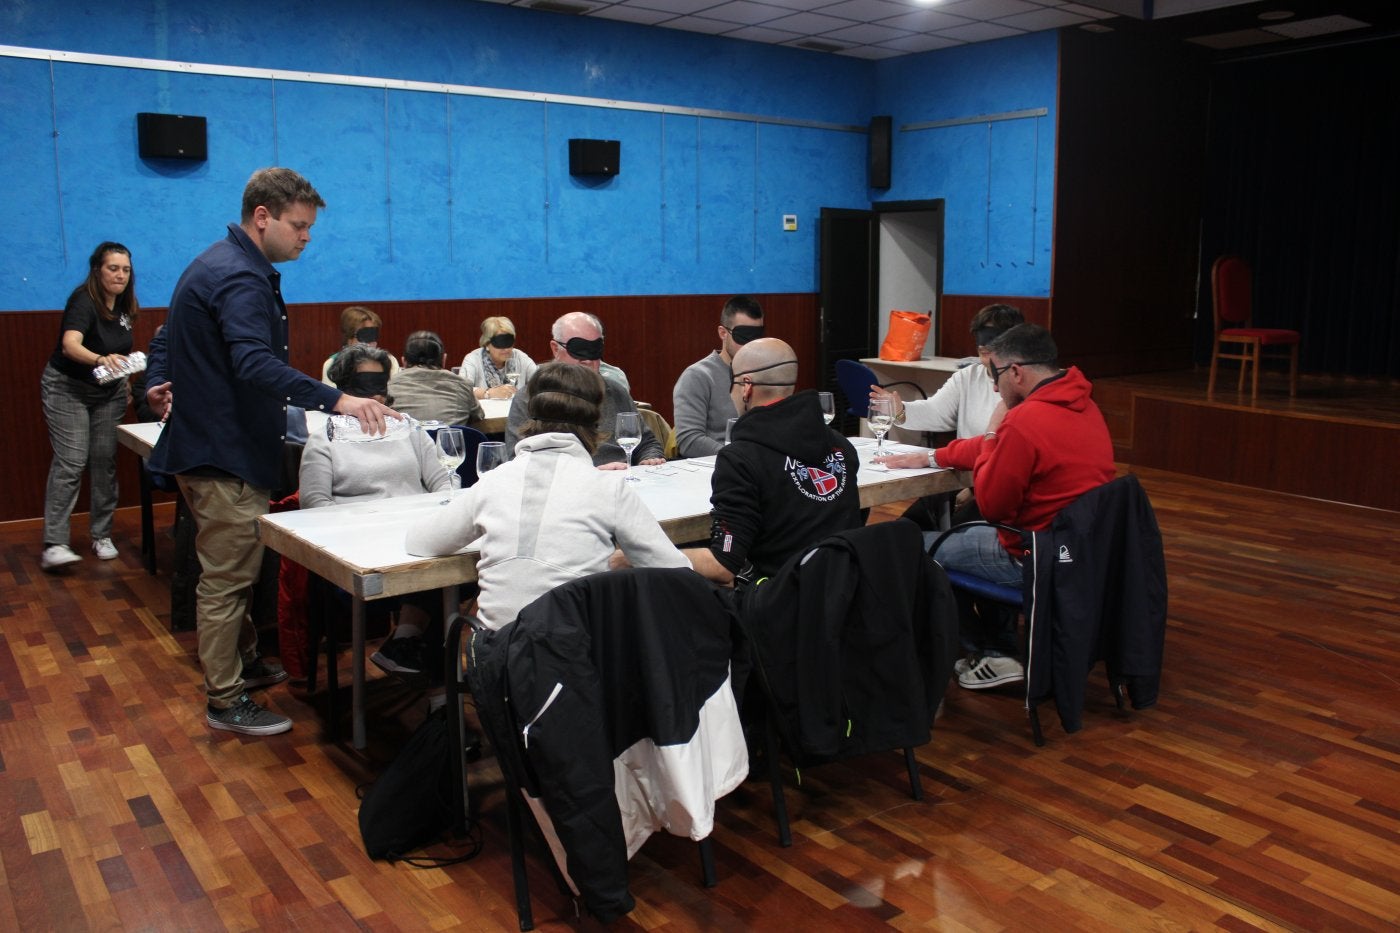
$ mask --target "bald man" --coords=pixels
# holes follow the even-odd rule
[[[712,480],[712,527],[709,547],[685,551],[697,571],[721,584],[756,580],[774,573],[793,555],[829,535],[862,525],[856,476],[859,463],[850,441],[826,426],[815,391],[794,392],[798,374],[797,357],[790,346],[777,338],[761,338],[740,346],[733,358],[730,396],[739,415],[728,444],[719,451]]]
[[[553,359],[558,362],[584,366],[602,374],[601,368],[604,343],[602,324],[596,316],[585,312],[570,312],[557,319],[552,326],[550,346]],[[625,384],[613,378],[604,378],[605,395],[597,428],[600,443],[593,457],[594,464],[601,469],[626,469],[628,465],[625,453],[613,440],[617,412],[636,412],[636,406]],[[528,385],[521,385],[512,399],[505,435],[508,450],[513,454],[521,429],[528,418]],[[665,463],[662,444],[642,421],[642,441],[633,452],[633,465],[655,465]]]

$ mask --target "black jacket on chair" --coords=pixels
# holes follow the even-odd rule
[[[1034,533],[1032,555],[1026,561],[1026,584],[1028,593],[1027,704],[1032,711],[1040,702],[1053,697],[1064,730],[1071,734],[1081,728],[1087,677],[1097,661],[1104,660],[1111,685],[1124,685],[1135,709],[1152,707],[1158,696],[1166,625],[1167,587],[1161,535],[1151,505],[1135,475],[1127,474],[1084,494],[1060,512],[1049,530]]]
[[[627,885],[628,850],[655,827],[624,820],[614,783],[644,787],[657,795],[638,815],[661,814],[667,829],[699,839],[708,834],[715,798],[733,789],[748,772],[747,757],[729,683],[732,613],[731,595],[688,569],[635,569],[592,575],[555,588],[524,608],[516,620],[496,631],[475,631],[469,643],[467,673],[483,727],[494,745],[510,793],[521,787],[545,811],[564,853],[561,865],[594,916],[607,922],[635,906]],[[703,786],[705,776],[677,772],[671,754],[702,741],[715,781]],[[726,709],[728,714],[710,719],[703,710]],[[614,758],[621,760],[624,778],[615,776]]]
[[[833,535],[789,560],[781,571],[745,595],[740,615],[753,652],[755,676],[763,682],[790,757],[799,765],[924,744],[929,740],[933,717],[949,681],[958,646],[956,606],[945,573],[924,553],[921,532],[913,522],[901,520],[871,525]]]

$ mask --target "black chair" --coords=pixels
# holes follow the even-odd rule
[[[953,588],[1018,609],[1025,620],[1026,708],[1035,745],[1045,745],[1038,710],[1040,703],[1053,698],[1066,734],[1081,729],[1085,679],[1099,660],[1103,661],[1117,709],[1123,710],[1125,694],[1137,711],[1155,706],[1159,689],[1165,631],[1167,583],[1160,531],[1148,497],[1135,476],[1127,474],[1086,493],[1061,510],[1049,529],[1032,533],[989,521],[963,523],[942,533],[929,548],[934,560],[941,545],[951,536],[979,526],[1000,528],[1021,535],[1026,547],[1021,588],[1006,587],[961,571],[946,570]]]
[[[629,911],[634,903],[627,888],[627,854],[657,827],[697,840],[704,886],[716,884],[711,833],[715,800],[738,785],[748,773],[748,762],[730,680],[732,596],[688,569],[633,569],[592,575],[557,587],[524,608],[515,621],[495,631],[471,630],[463,668],[484,730],[494,748],[505,781],[517,904],[522,930],[532,925],[523,851],[521,792],[528,793],[533,811],[544,812],[566,858],[564,868],[591,911],[604,922]],[[652,793],[634,811],[659,818],[625,826],[615,790],[615,758],[629,775],[639,770],[657,777],[626,789]],[[709,770],[697,776],[690,768],[698,741],[706,744],[701,756]],[[449,634],[449,656],[456,658],[464,626],[456,624]],[[460,690],[454,686],[448,704],[459,711]]]
[[[900,748],[914,800],[923,799],[914,747],[929,742],[936,711],[946,690],[957,651],[957,615],[952,592],[943,573],[924,553],[921,531],[911,521],[899,520],[866,526],[829,537],[791,558],[781,571],[741,595],[740,616],[745,655],[753,666],[745,702],[745,716],[760,715],[780,845],[792,844],[778,758],[781,752],[797,768]]]

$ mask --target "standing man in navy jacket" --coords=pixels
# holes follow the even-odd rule
[[[175,286],[164,331],[152,342],[147,377],[147,400],[166,423],[150,459],[151,470],[175,475],[197,525],[196,548],[203,570],[197,590],[198,653],[205,673],[208,726],[251,735],[270,735],[290,730],[292,721],[251,701],[245,690],[287,679],[281,666],[258,657],[256,633],[248,612],[249,593],[261,567],[263,548],[257,533],[257,518],[268,511],[269,493],[280,477],[288,405],[357,416],[367,431],[380,434],[392,410],[374,400],[346,395],[290,367],[287,314],[274,264],[299,259],[324,199],[302,176],[284,167],[255,171],[243,191],[241,221],[191,263]],[[182,404],[171,405],[176,387]]]

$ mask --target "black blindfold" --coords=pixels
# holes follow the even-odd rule
[[[578,360],[599,360],[603,357],[604,339],[600,337],[594,340],[586,340],[575,336],[564,343],[564,347],[570,356]]]
[[[986,347],[990,345],[994,339],[1005,331],[995,328],[986,327],[975,330],[975,338],[977,347]]]
[[[765,327],[762,325],[739,325],[729,329],[731,336],[736,344],[743,345],[755,340],[763,337],[765,333]]]
[[[361,343],[377,343],[379,335],[379,327],[364,327],[356,331],[356,339]]]
[[[508,333],[500,333],[488,339],[489,344],[498,349],[508,349],[514,346],[515,340],[515,335]]]
[[[347,394],[357,397],[387,396],[389,375],[385,373],[360,372],[352,375],[340,388]]]

